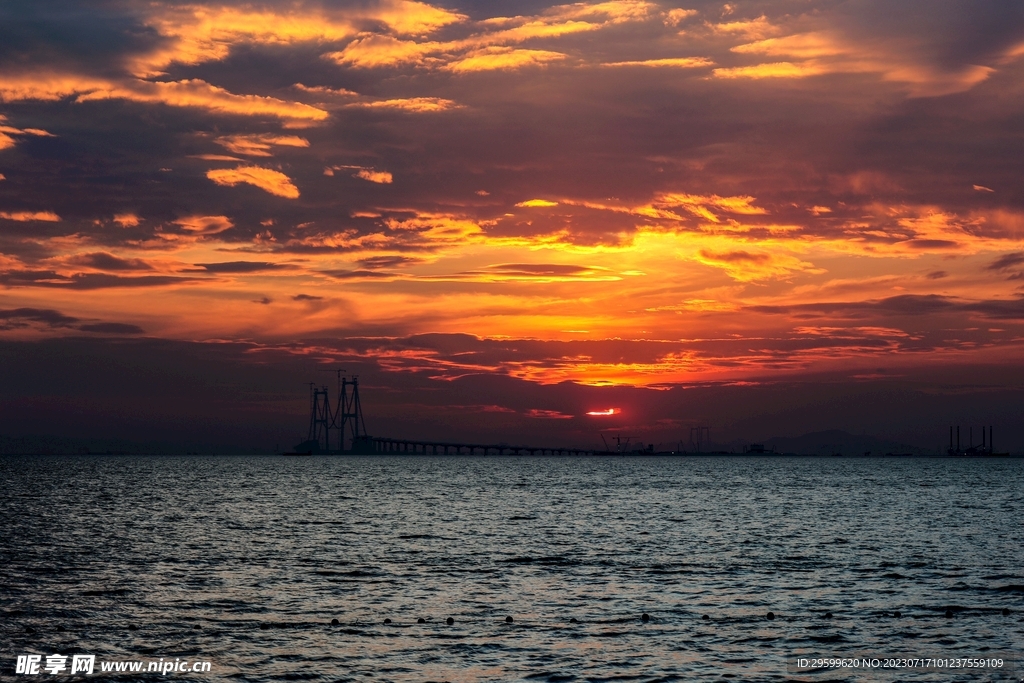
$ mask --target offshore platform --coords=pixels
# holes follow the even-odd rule
[[[986,444],[986,439],[985,426],[981,427],[981,445],[975,444],[973,427],[969,427],[969,445],[961,447],[960,426],[955,426],[956,441],[954,447],[954,427],[950,425],[950,442],[947,455],[963,457],[966,456],[1008,456],[1009,452],[1001,453],[994,451],[992,434],[993,430],[991,426],[988,427],[988,439]]]

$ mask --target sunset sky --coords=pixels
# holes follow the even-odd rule
[[[943,446],[950,424],[995,424],[1006,449],[1024,443],[1024,4],[1001,2],[812,0],[666,3],[631,0],[570,4],[507,0],[199,3],[59,0],[3,3],[0,21],[0,433],[290,444],[306,431],[308,381],[331,382],[337,366],[362,377],[368,426],[375,435],[591,445],[608,429],[666,443],[688,438],[690,425],[706,421],[722,443],[836,428]]]

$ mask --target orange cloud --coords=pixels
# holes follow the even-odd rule
[[[384,0],[374,4],[339,12],[300,9],[288,11],[261,10],[250,7],[188,5],[172,8],[160,7],[146,22],[160,34],[170,39],[170,44],[135,60],[131,67],[134,73],[148,77],[161,74],[172,63],[193,64],[224,59],[230,52],[232,46],[245,43],[278,45],[305,42],[337,42],[358,33],[357,25],[367,21],[381,22],[397,33],[415,35],[424,34],[463,20],[465,15],[411,0]]]
[[[323,86],[306,86],[300,83],[296,83],[292,87],[303,92],[311,93],[319,95],[325,95],[339,97],[348,97],[359,96],[356,92],[342,88],[338,89],[334,89]]]
[[[0,212],[0,218],[13,221],[22,222],[40,221],[47,222],[58,222],[62,220],[56,213],[47,211],[37,212],[22,211],[18,212]]]
[[[140,223],[139,217],[131,213],[124,213],[122,214],[116,214],[112,220],[123,228],[137,227]]]
[[[207,171],[207,177],[219,185],[234,186],[240,183],[245,183],[253,185],[271,194],[282,197],[292,199],[298,198],[300,193],[298,189],[284,173],[256,166],[240,166],[234,169],[218,169]]]
[[[735,21],[731,22],[723,22],[711,25],[712,30],[717,33],[728,34],[740,34],[748,39],[755,38],[760,38],[778,32],[779,28],[774,25],[763,15],[755,19]]]
[[[496,46],[484,48],[471,52],[463,58],[447,65],[444,69],[457,73],[462,73],[478,71],[518,69],[529,66],[538,66],[565,59],[566,55],[556,52],[541,50],[523,49]]]
[[[390,184],[393,182],[392,173],[385,171],[376,171],[369,169],[360,169],[353,177],[361,178],[370,182],[381,184]]]
[[[714,66],[714,62],[708,58],[700,57],[687,57],[683,58],[672,58],[656,59],[637,61],[625,61],[619,62],[603,63],[602,66],[609,67],[657,67],[684,68],[697,68]]]
[[[550,39],[578,33],[596,31],[622,22],[646,20],[657,7],[653,3],[630,0],[614,0],[609,2],[555,6],[536,16],[495,17],[475,23],[479,32],[462,39],[443,42],[404,40],[382,33],[363,33],[342,50],[326,53],[324,57],[342,65],[366,68],[392,67],[408,63],[423,68],[440,68],[457,73],[480,71],[517,69],[562,60],[567,57],[560,52],[512,47],[536,39]]]
[[[568,282],[604,282],[619,281],[623,279],[606,268],[598,266],[582,266],[571,264],[517,263],[490,265],[476,270],[443,275],[433,275],[415,276],[415,279],[438,281],[509,282],[532,282],[545,283]]]
[[[994,68],[978,65],[969,65],[953,70],[944,70],[926,63],[913,61],[913,50],[898,42],[869,44],[849,40],[835,32],[818,31],[765,39],[732,47],[731,51],[740,54],[751,54],[785,58],[785,60],[738,67],[714,69],[714,77],[732,79],[793,78],[797,79],[829,73],[878,73],[882,80],[907,84],[913,96],[936,96],[965,91],[985,80],[994,72]]]
[[[741,67],[717,68],[713,70],[713,75],[718,78],[733,79],[800,78],[804,78],[827,73],[831,70],[820,64],[812,63],[773,62]]]
[[[698,14],[698,10],[676,8],[668,11],[665,16],[664,23],[669,26],[677,26],[688,18]]]
[[[460,108],[456,102],[442,98],[430,97],[418,97],[416,98],[404,98],[351,103],[345,106],[349,108],[394,109],[416,113],[425,113],[445,111]]]
[[[617,24],[632,21],[638,21],[648,18],[651,14],[659,9],[657,4],[643,0],[608,0],[590,4],[582,2],[555,6],[545,11],[544,16],[553,20],[597,19],[603,17],[603,23]]]
[[[422,213],[414,217],[403,220],[392,218],[385,219],[384,223],[388,229],[395,231],[410,231],[414,233],[415,237],[426,242],[435,244],[452,243],[464,244],[466,240],[483,235],[483,229],[478,222],[464,217],[448,214]]]
[[[703,264],[722,269],[733,279],[739,282],[749,282],[785,278],[796,272],[819,274],[826,271],[791,255],[774,251],[751,251],[743,249],[735,249],[727,251],[714,251],[710,249],[700,249],[695,259]]]
[[[329,117],[328,112],[309,105],[256,95],[239,95],[197,79],[166,82],[158,82],[129,79],[117,81],[68,74],[30,73],[18,75],[0,75],[0,101],[45,100],[50,101],[73,97],[79,102],[107,99],[124,99],[139,102],[165,104],[170,106],[195,107],[218,113],[254,116],[270,116],[293,120],[320,121]]]
[[[720,218],[707,207],[718,209],[728,213],[744,215],[764,215],[768,213],[766,209],[752,205],[756,198],[749,196],[738,196],[722,197],[718,195],[709,195],[705,196],[680,193],[659,193],[652,203],[654,207],[659,208],[679,206],[696,216],[704,218],[715,223],[720,222]]]
[[[435,42],[418,43],[414,41],[403,41],[388,35],[370,34],[352,41],[341,51],[328,53],[323,56],[341,65],[365,68],[376,68],[421,61],[427,54],[444,50],[444,44]]]
[[[557,206],[558,202],[541,199],[532,199],[515,204],[516,207],[550,207]]]
[[[214,142],[237,154],[252,156],[272,156],[269,151],[272,145],[296,147],[309,147],[309,140],[296,136],[285,136],[266,133],[262,134],[241,134],[216,138]]]
[[[544,419],[571,419],[575,416],[563,413],[554,410],[538,409],[530,409],[525,412],[526,417]]]
[[[263,115],[281,118],[317,121],[327,119],[328,112],[302,103],[288,102],[276,98],[253,95],[239,95],[197,79],[168,82],[135,81],[126,85],[115,85],[90,91],[79,96],[77,101],[85,101],[101,99],[126,99],[135,101],[167,104],[173,106],[202,108],[213,112],[254,116]]]
[[[185,230],[189,232],[201,235],[211,235],[218,234],[234,227],[233,222],[227,217],[222,215],[216,216],[188,216],[177,219],[174,223],[180,226]]]
[[[841,46],[837,38],[825,32],[811,32],[813,33],[796,34],[778,38],[772,38],[733,47],[731,51],[743,54],[759,54],[806,59],[836,56],[844,54],[846,50]]]
[[[460,14],[424,3],[410,0],[391,0],[382,2],[375,8],[369,11],[370,17],[383,22],[389,26],[396,32],[402,34],[425,34],[466,19],[465,15]]]
[[[30,135],[46,137],[55,137],[54,135],[44,130],[33,128],[20,129],[10,126],[4,125],[0,125],[0,151],[12,147],[16,144],[16,140],[11,135]],[[6,117],[0,116],[0,122],[6,121]],[[2,86],[0,86],[0,99],[2,99]]]

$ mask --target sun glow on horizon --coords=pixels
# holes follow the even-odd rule
[[[616,415],[621,413],[621,410],[617,408],[609,408],[602,410],[588,411],[586,414],[590,416],[600,417]]]

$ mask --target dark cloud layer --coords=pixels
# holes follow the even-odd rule
[[[602,432],[634,434],[646,441],[672,446],[687,441],[690,426],[708,421],[716,443],[759,440],[832,428],[893,438],[931,449],[943,447],[949,424],[993,424],[1001,447],[1020,450],[1024,440],[1013,406],[1019,405],[1024,377],[996,366],[927,365],[897,373],[875,370],[869,380],[838,374],[753,384],[712,384],[658,391],[621,387],[587,387],[567,382],[547,387],[505,376],[496,378],[475,374],[440,383],[421,374],[388,371],[346,349],[344,341],[336,351],[350,375],[359,374],[368,429],[374,435],[447,441],[457,439],[597,447]],[[32,343],[0,342],[0,377],[3,387],[0,433],[187,443],[196,442],[272,449],[303,437],[308,421],[308,381],[333,385],[335,363],[321,363],[317,357],[239,343],[194,344],[150,339],[112,342],[94,339],[66,338]],[[622,413],[612,418],[591,418],[584,413],[616,406]],[[453,338],[454,348],[466,348],[466,342]],[[406,340],[406,348],[419,346],[418,340]],[[542,419],[556,414],[567,418]]]
[[[75,317],[65,315],[55,310],[49,309],[18,308],[20,309],[0,310],[0,331],[24,328],[36,325],[52,329],[71,329],[108,335],[139,334],[145,333],[143,329],[136,325],[112,322],[84,322]]]

